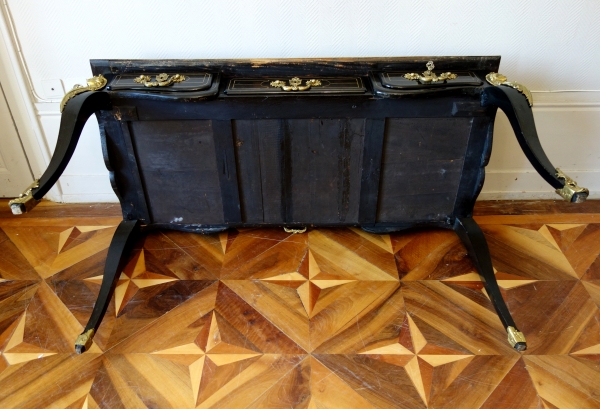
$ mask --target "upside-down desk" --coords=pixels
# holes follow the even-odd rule
[[[9,205],[16,214],[31,210],[56,182],[70,160],[86,120],[95,112],[98,118],[104,156],[113,187],[121,203],[123,218],[110,245],[100,292],[85,332],[75,341],[78,353],[88,349],[105,313],[130,250],[137,237],[149,229],[163,228],[210,234],[230,228],[257,226],[283,227],[292,233],[325,226],[357,226],[371,233],[387,233],[415,227],[452,228],[463,241],[515,350],[526,349],[525,337],[516,327],[498,288],[484,234],[470,216],[484,181],[484,170],[490,156],[494,120],[498,106],[506,113],[524,153],[538,172],[566,201],[583,202],[589,193],[551,164],[538,141],[531,109],[531,94],[525,87],[497,73],[500,57],[436,57],[419,58],[298,60],[91,60],[93,75],[86,86],[77,86],[63,98],[60,132],[54,155],[45,174]]]

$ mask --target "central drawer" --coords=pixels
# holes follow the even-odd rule
[[[273,77],[267,78],[234,78],[230,80],[225,91],[226,95],[249,95],[266,94],[264,95],[291,94],[298,93],[303,95],[342,94],[364,94],[366,90],[363,80],[359,77],[322,77],[314,76],[304,78],[294,77],[290,79]]]

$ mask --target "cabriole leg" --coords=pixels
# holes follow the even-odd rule
[[[504,82],[507,78],[499,74],[492,73],[486,76],[487,81],[496,86],[484,88],[482,102],[484,106],[491,105],[501,108],[507,116],[523,151],[534,168],[548,183],[556,189],[556,193],[569,202],[580,203],[585,201],[589,194],[589,189],[578,186],[576,182],[559,169],[554,167],[546,155],[538,137],[531,108],[532,101],[525,98],[521,93],[522,92],[530,97],[530,93],[523,85],[512,82]],[[497,83],[496,78],[501,78]],[[520,90],[514,89],[516,86]]]
[[[527,347],[524,335],[518,330],[501,294],[493,269],[491,257],[485,237],[482,231],[478,225],[471,217],[466,218],[456,218],[454,226],[455,231],[462,241],[480,276],[489,297],[498,315],[508,334],[508,340],[512,347],[518,351],[524,351]]]
[[[75,345],[76,352],[80,355],[91,347],[93,337],[102,321],[114,292],[119,277],[127,262],[128,256],[140,233],[140,222],[137,220],[127,220],[120,223],[116,231],[110,244],[100,291],[89,320],[82,334],[78,336]]]
[[[110,96],[104,92],[86,92],[73,98],[66,106],[62,114],[57,143],[53,155],[48,167],[40,179],[36,180],[17,198],[8,202],[13,214],[18,215],[26,213],[35,207],[43,197],[52,187],[59,178],[68,164],[74,152],[86,121],[95,111],[110,109]],[[88,91],[92,88],[84,88]]]

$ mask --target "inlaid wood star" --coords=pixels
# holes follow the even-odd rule
[[[581,332],[577,340],[571,349],[570,354],[575,356],[590,355],[595,355],[600,354],[600,308],[594,312]]]
[[[375,237],[359,229],[351,229],[352,234],[339,237],[333,232],[331,237],[317,231],[309,232],[309,248],[297,271],[261,278],[263,282],[275,284],[295,289],[297,294],[300,299],[308,317],[312,318],[335,300],[332,296],[326,301],[326,296],[332,289],[359,281],[394,281],[392,277],[375,265],[370,264],[364,259],[358,257],[342,244],[354,246],[359,243],[368,243],[378,249],[383,250],[391,256],[392,252],[392,246],[389,236]]]
[[[92,236],[94,231],[98,230],[98,226],[74,226],[64,231],[59,234],[58,251],[59,254],[72,248],[83,242]]]
[[[356,281],[353,279],[343,279],[336,275],[328,274],[321,271],[310,249],[307,254],[308,262],[302,264],[306,267],[301,267],[300,272],[296,272],[286,273],[271,277],[260,279],[262,281],[279,285],[296,289],[296,291],[304,307],[309,318],[311,318],[316,314],[315,306],[323,290],[344,285]]]
[[[28,362],[56,355],[69,355],[75,353],[72,340],[83,328],[44,281],[17,292],[13,300],[19,304],[19,298],[29,298],[26,307],[17,315],[12,315],[9,326],[6,321],[0,324],[0,351],[6,366],[14,366],[21,367]],[[4,304],[0,308],[0,321],[5,312],[11,313],[13,306]],[[91,356],[102,352],[95,342],[89,350]]]
[[[529,279],[519,276],[505,273],[494,270],[499,287],[506,289],[510,289],[529,284],[537,282],[538,280]],[[487,293],[483,287],[479,274],[475,272],[471,272],[466,274],[461,275],[442,280],[440,281],[450,283],[459,284],[464,283],[467,285],[470,283],[481,283],[480,287],[482,292],[487,296]]]
[[[35,270],[40,277],[46,279],[100,252],[109,246],[115,227],[110,225],[79,225],[73,226],[53,225],[38,229],[30,226],[19,228],[3,228],[3,230],[22,255]]]
[[[456,363],[447,382],[451,383],[469,363],[474,356],[461,351],[438,345],[428,341],[419,329],[410,315],[406,314],[402,327],[399,338],[380,342],[370,345],[359,351],[359,355],[365,355],[372,359],[398,366],[403,367],[426,406],[428,403],[432,388],[433,374],[436,368],[452,363]]]
[[[224,271],[220,277],[225,284],[272,322],[306,351],[311,352],[367,311],[400,286],[389,236],[370,237],[367,233],[353,229],[322,229],[311,231],[303,235],[283,235],[269,231],[254,231],[241,234],[234,240],[225,256]]]
[[[213,311],[209,316],[205,318],[198,334],[193,342],[153,352],[152,354],[187,366],[191,381],[193,396],[195,404],[199,404],[209,397],[263,354],[260,350],[230,324],[217,312]]]
[[[55,351],[48,350],[38,345],[34,345],[23,341],[24,340],[26,317],[26,312],[24,312],[18,320],[14,321],[12,325],[4,331],[3,335],[6,334],[11,334],[5,347],[2,354],[8,365],[14,365],[56,354]]]
[[[50,266],[49,274],[54,274],[69,264],[69,260],[78,260],[86,257],[96,252],[104,247],[106,238],[109,237],[112,230],[112,226],[81,226],[77,225],[69,228],[59,233],[58,241],[56,249],[56,257]]]
[[[145,259],[145,251],[143,249],[134,255],[120,275],[119,279],[116,286],[114,295],[116,306],[115,310],[118,317],[127,304],[136,294],[140,289],[158,285],[178,280],[178,278],[154,273],[147,270]],[[85,280],[95,283],[101,284],[103,276],[99,276],[91,277]]]

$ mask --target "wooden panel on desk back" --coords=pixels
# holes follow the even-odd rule
[[[374,156],[381,155],[380,180],[362,180],[365,150],[366,118],[233,120],[225,122],[232,132],[215,132],[214,122],[209,120],[160,121],[134,121],[130,123],[131,134],[153,223],[173,223],[215,225],[229,224],[224,215],[224,204],[237,209],[237,203],[227,204],[220,184],[217,146],[230,144],[234,146],[237,187],[242,224],[348,225],[366,221],[359,219],[362,190],[376,192],[377,204],[371,213],[377,216],[365,223],[405,223],[444,220],[453,213],[473,118],[388,118],[385,122],[382,147]],[[217,138],[228,138],[232,141],[222,141]]]
[[[365,119],[348,119],[241,120],[234,121],[233,128],[241,203],[242,219],[245,223],[343,224],[358,223],[363,143],[365,132]]]
[[[246,120],[234,121],[233,130],[241,204],[242,222],[247,223],[330,224],[358,224],[361,190],[371,190],[369,184],[379,184],[375,223],[405,223],[431,221],[443,221],[453,213],[471,129],[472,117],[457,118],[387,118],[385,124],[379,180],[361,180],[364,165],[366,120],[362,118],[344,119]]]
[[[151,216],[154,223],[179,223],[224,224],[223,206],[217,166],[212,120],[187,120],[185,121],[134,121],[130,123],[131,134]]]
[[[420,221],[444,221],[453,211],[457,195],[473,118],[391,118],[386,120],[377,215],[377,222],[386,223]]]

